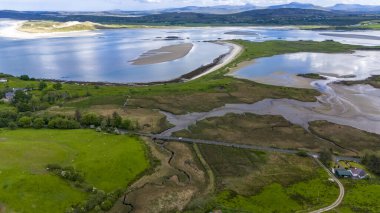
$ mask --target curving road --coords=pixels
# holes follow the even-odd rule
[[[326,170],[331,178],[338,184],[340,191],[339,197],[338,198],[334,203],[329,206],[322,208],[321,209],[310,212],[311,213],[320,213],[329,211],[339,206],[343,200],[345,194],[345,190],[343,184],[338,180],[340,179],[336,178],[334,174],[332,174],[330,170],[321,163],[318,159],[314,157],[314,158],[318,164]]]
[[[282,149],[267,147],[256,146],[252,145],[238,144],[225,142],[206,140],[177,137],[164,136],[160,135],[149,134],[137,133],[136,132],[132,134],[135,134],[141,136],[149,137],[153,139],[153,140],[172,141],[187,143],[200,144],[215,145],[231,147],[238,148],[255,150],[262,151],[282,153],[289,154],[296,154],[300,151],[292,150]],[[339,206],[343,200],[345,194],[345,190],[343,185],[328,168],[321,163],[318,158],[320,156],[316,153],[309,152],[308,155],[314,159],[329,175],[338,185],[340,191],[339,196],[335,202],[328,206],[311,212],[309,213],[321,213],[329,211]],[[353,158],[351,158],[357,160],[359,159]],[[126,131],[122,133],[127,133]]]

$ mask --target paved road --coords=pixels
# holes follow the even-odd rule
[[[155,135],[149,135],[151,138],[166,141],[172,141],[188,143],[204,144],[211,145],[216,145],[230,147],[245,149],[248,149],[262,151],[274,152],[290,154],[295,154],[299,152],[295,150],[293,150],[281,149],[268,147],[264,147],[252,145],[238,144],[225,142],[208,140],[195,139],[176,137],[165,136]],[[149,136],[148,135],[144,135],[147,136]]]
[[[318,159],[319,158],[314,158],[318,164],[326,170],[331,178],[338,184],[340,191],[339,197],[338,198],[334,203],[327,207],[321,208],[321,209],[310,212],[311,213],[320,213],[329,211],[339,206],[343,200],[345,194],[345,190],[343,184],[338,180],[340,179],[336,178],[334,174],[332,174],[330,170],[321,163]]]

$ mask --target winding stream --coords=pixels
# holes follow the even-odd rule
[[[374,74],[379,74],[379,63],[377,59],[377,52],[357,52],[353,54],[326,54],[303,53],[291,54],[279,56],[273,56],[274,62],[269,58],[257,59],[258,63],[242,68],[246,71],[253,73],[253,76],[265,75],[270,75],[280,69],[289,76],[294,76],[298,73],[304,73],[317,72],[326,77],[326,80],[317,80],[303,79],[308,82],[308,87],[319,91],[323,94],[318,97],[316,102],[303,102],[295,100],[285,99],[267,99],[251,104],[228,104],[222,107],[213,109],[209,112],[191,113],[183,115],[175,115],[166,112],[162,112],[175,127],[162,133],[165,136],[169,136],[173,133],[180,130],[185,129],[199,121],[212,117],[220,117],[230,113],[242,114],[245,113],[252,113],[260,115],[278,115],[282,116],[290,122],[308,129],[310,121],[323,120],[342,125],[346,125],[369,132],[380,134],[380,89],[367,85],[362,85],[346,86],[335,83],[344,80],[362,80]],[[278,85],[275,80],[268,83]],[[339,56],[343,57],[341,61],[335,61],[339,60]],[[246,77],[255,81],[255,78]],[[306,57],[299,57],[306,54]],[[259,61],[264,60],[265,64]],[[330,56],[330,60],[326,58]],[[281,78],[277,82],[281,82]]]

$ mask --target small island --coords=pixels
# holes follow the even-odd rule
[[[307,73],[303,74],[298,74],[297,76],[311,79],[324,80],[328,79],[327,78],[316,73]]]

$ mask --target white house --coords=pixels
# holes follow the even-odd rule
[[[349,170],[352,175],[352,178],[357,179],[362,179],[367,177],[367,175],[365,171],[361,169],[356,168],[352,168]]]
[[[0,83],[7,83],[8,81],[8,80],[4,78],[0,78]]]

